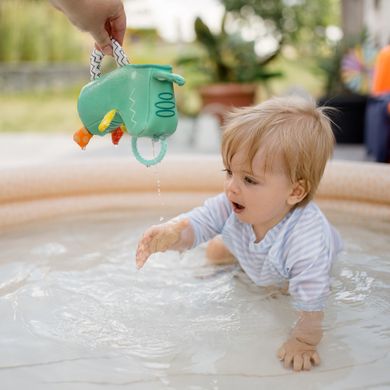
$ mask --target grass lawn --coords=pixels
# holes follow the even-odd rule
[[[0,94],[0,132],[57,132],[72,133],[82,126],[78,117],[77,108],[77,102],[78,90],[70,90],[64,91],[15,94]]]

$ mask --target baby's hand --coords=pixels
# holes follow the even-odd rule
[[[312,365],[317,365],[321,362],[315,346],[299,340],[295,338],[291,338],[285,342],[279,350],[277,355],[280,360],[284,362],[284,367],[289,368],[292,363],[294,371],[309,370],[312,368]]]
[[[168,222],[164,224],[152,226],[145,232],[140,242],[139,242],[136,254],[136,265],[138,269],[142,268],[150,255],[156,252],[163,252],[167,250],[172,249],[179,243],[182,231],[189,226],[188,218],[177,222]]]

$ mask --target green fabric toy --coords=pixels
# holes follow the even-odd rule
[[[141,163],[148,166],[156,164],[162,160],[167,150],[167,143],[166,138],[175,132],[177,125],[177,112],[174,93],[173,83],[183,86],[186,81],[180,76],[172,73],[172,67],[168,65],[130,65],[123,50],[117,42],[113,39],[113,54],[119,68],[101,77],[100,70],[103,53],[95,49],[91,57],[91,82],[83,87],[78,98],[78,112],[84,127],[75,133],[74,140],[84,149],[93,135],[104,135],[111,132],[113,144],[117,144],[125,130],[132,136],[132,149],[135,156]],[[137,146],[138,137],[147,137],[162,143],[158,156],[151,160],[145,160],[139,153]]]

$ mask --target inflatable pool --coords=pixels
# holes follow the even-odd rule
[[[2,317],[0,324],[0,382],[3,389],[47,388],[72,389],[129,388],[134,389],[255,389],[272,387],[293,389],[384,388],[390,383],[389,295],[390,211],[390,167],[382,164],[334,161],[329,164],[315,199],[341,233],[345,243],[345,250],[334,265],[332,291],[326,312],[324,337],[319,348],[322,363],[310,372],[296,373],[284,369],[276,357],[276,351],[286,336],[295,318],[288,296],[255,287],[236,266],[213,266],[206,263],[204,246],[182,254],[171,252],[154,255],[141,271],[136,270],[134,258],[137,242],[144,229],[199,204],[209,196],[223,190],[220,158],[203,156],[187,157],[176,156],[166,158],[160,166],[148,168],[120,159],[112,159],[0,169],[0,310]]]

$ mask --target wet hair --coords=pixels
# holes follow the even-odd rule
[[[225,166],[229,169],[233,157],[240,149],[247,157],[248,170],[253,171],[253,159],[260,147],[264,153],[264,170],[270,172],[274,169],[274,158],[282,158],[285,173],[293,184],[300,180],[308,194],[298,205],[300,206],[307,204],[313,197],[321,179],[327,162],[332,156],[335,141],[331,126],[331,122],[326,113],[329,108],[325,107],[317,107],[314,101],[294,96],[273,98],[255,106],[236,109],[227,115],[223,130],[222,143],[222,155]]]

